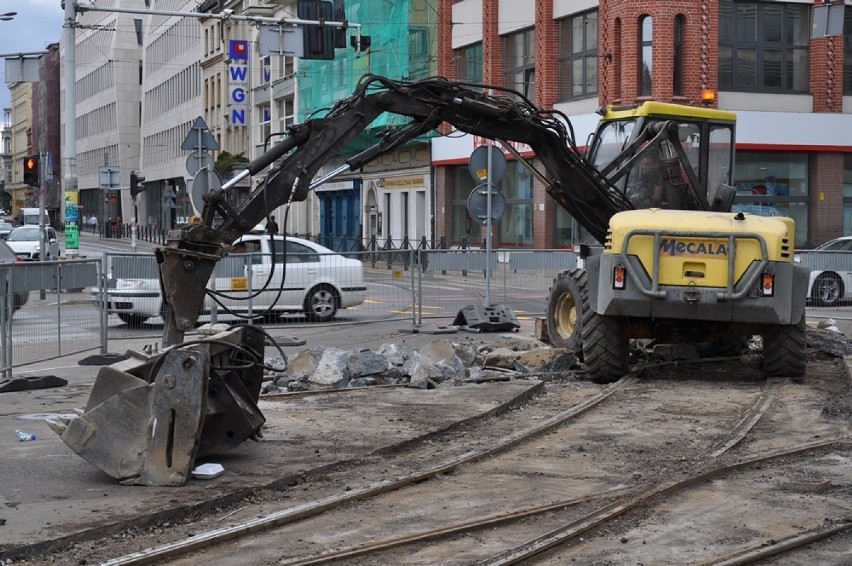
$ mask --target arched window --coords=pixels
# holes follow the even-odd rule
[[[673,67],[672,71],[673,83],[673,96],[683,96],[683,60],[684,40],[683,36],[684,30],[684,15],[677,15],[674,20],[673,37]]]
[[[652,72],[652,46],[653,28],[652,17],[645,15],[640,20],[639,76],[639,96],[652,96],[652,84],[651,80]]]

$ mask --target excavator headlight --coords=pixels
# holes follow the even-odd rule
[[[616,265],[613,269],[613,281],[612,285],[613,289],[617,290],[621,290],[625,289],[626,283],[626,271],[623,265]]]
[[[761,279],[761,291],[763,296],[768,296],[770,297],[774,295],[774,274],[770,272],[763,272]]]

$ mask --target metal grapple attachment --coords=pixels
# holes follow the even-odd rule
[[[129,351],[125,360],[100,369],[85,410],[78,418],[49,420],[48,424],[73,451],[125,485],[180,486],[186,482],[197,458],[221,453],[258,434],[265,420],[257,405],[262,379],[264,335],[252,326],[243,326],[201,340],[179,345],[152,356]]]

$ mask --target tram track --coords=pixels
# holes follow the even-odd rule
[[[245,552],[254,552],[252,563],[293,565],[326,563],[355,564],[512,564],[544,557],[544,563],[562,564],[562,546],[581,539],[582,534],[622,528],[624,515],[654,514],[657,500],[677,498],[710,481],[781,461],[806,461],[808,454],[831,452],[841,458],[849,454],[849,435],[813,435],[810,429],[787,435],[785,448],[754,454],[753,436],[766,436],[765,416],[778,411],[777,398],[800,394],[785,380],[717,384],[638,378],[648,368],[637,367],[632,375],[604,389],[580,381],[554,386],[537,401],[520,407],[510,420],[481,423],[458,435],[417,444],[398,454],[385,454],[327,475],[315,491],[308,485],[296,504],[247,505],[190,525],[191,536],[172,535],[176,540],[100,560],[105,564],[230,564],[245,563]],[[814,528],[812,537],[786,536],[790,550],[817,538],[847,531]],[[719,548],[718,559],[738,559],[747,552],[740,546]],[[356,487],[355,477],[369,478],[384,472],[388,479]],[[629,429],[632,436],[622,443],[612,441]],[[693,396],[702,400],[692,405],[677,398]],[[222,521],[231,523],[221,528],[204,528]],[[660,429],[653,439],[646,434],[656,427]],[[569,399],[570,408],[556,410]],[[144,532],[135,544],[144,545]],[[755,545],[754,553],[767,546]]]

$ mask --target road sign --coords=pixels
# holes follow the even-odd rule
[[[99,169],[99,189],[106,190],[119,189],[121,186],[120,181],[121,171],[120,167],[108,166],[101,166]]]
[[[181,150],[202,150],[217,151],[219,147],[203,118],[200,115],[193,124],[181,146]]]
[[[190,176],[195,176],[200,171],[205,168],[213,168],[214,162],[210,154],[205,151],[201,150],[199,151],[195,151],[188,156],[186,162],[186,170]]]
[[[501,191],[492,184],[488,183],[483,183],[475,188],[469,195],[467,203],[467,209],[470,216],[474,221],[484,226],[488,224],[488,200],[490,191],[491,204],[490,214],[491,222],[499,222],[505,211],[505,198]]]
[[[261,25],[259,33],[259,49],[260,55],[267,56],[275,55],[280,56],[285,55],[302,58],[304,55],[304,32],[302,28],[298,26]]]
[[[507,165],[505,156],[501,150],[490,143],[479,147],[472,152],[469,163],[469,170],[475,182],[482,182],[489,181],[493,183],[498,183],[504,178]],[[491,171],[489,176],[489,147],[490,149],[490,165]]]
[[[204,208],[203,195],[209,191],[222,189],[222,181],[218,173],[211,168],[200,170],[196,176],[190,181],[191,183],[188,189],[191,201],[196,211],[200,213]]]

